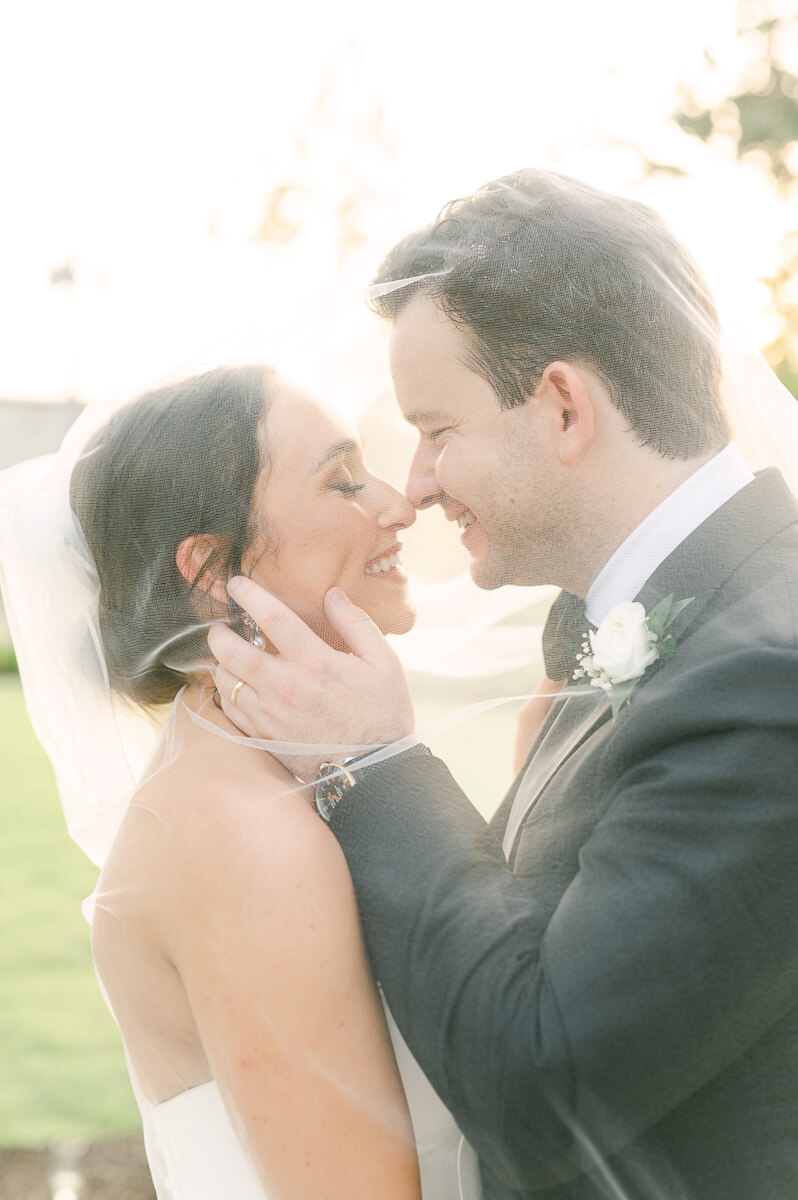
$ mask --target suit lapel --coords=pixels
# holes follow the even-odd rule
[[[524,772],[517,781],[516,794],[511,804],[503,837],[503,847],[506,857],[510,860],[518,833],[533,807],[557,771],[590,734],[610,716],[611,706],[605,694],[597,690],[587,694],[576,694],[565,700],[545,735],[539,743]]]
[[[562,699],[555,699],[528,753],[526,760],[517,774],[510,787],[490,821],[490,825],[499,840],[503,838],[514,800],[528,768],[538,749],[546,737],[551,726],[561,710],[564,702]]]

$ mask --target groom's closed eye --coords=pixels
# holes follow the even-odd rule
[[[437,431],[451,425],[448,414],[442,410],[415,410],[406,414],[405,418],[408,423],[416,428],[421,435],[425,437],[425,430],[431,428]]]

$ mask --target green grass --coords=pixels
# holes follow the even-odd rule
[[[93,1137],[129,1132],[138,1128],[138,1114],[128,1082],[119,1037],[98,990],[90,958],[88,928],[80,911],[80,901],[93,889],[97,870],[67,838],[50,766],[28,723],[18,678],[0,674],[0,755],[2,786],[0,805],[0,1108],[0,1145],[38,1145],[65,1137]]]
[[[41,1145],[58,1138],[111,1136],[136,1130],[140,1122],[128,1081],[119,1036],[97,988],[90,957],[88,928],[80,911],[80,901],[93,890],[97,871],[67,837],[50,765],[29,724],[17,676],[0,673],[0,755],[2,786],[0,805],[0,1131],[0,1145]],[[432,739],[433,748],[445,758],[475,804],[489,815],[512,777],[511,758],[516,706],[507,705],[476,717]],[[446,683],[418,675],[413,681],[419,731],[452,709],[494,695],[515,694],[535,684],[520,674],[489,682]]]

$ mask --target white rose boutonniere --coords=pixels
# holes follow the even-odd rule
[[[695,597],[675,602],[671,593],[647,615],[642,604],[635,602],[624,602],[613,607],[599,627],[590,631],[583,644],[583,653],[576,657],[580,667],[574,672],[574,679],[588,679],[591,685],[608,693],[611,699],[613,721],[623,705],[628,702],[635,687],[647,669],[656,662],[670,656],[676,649],[676,640],[665,632],[679,614]]]

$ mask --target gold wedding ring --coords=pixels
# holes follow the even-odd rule
[[[234,705],[236,704],[238,695],[240,691],[244,686],[244,681],[239,679],[232,688],[230,696],[230,703]]]

